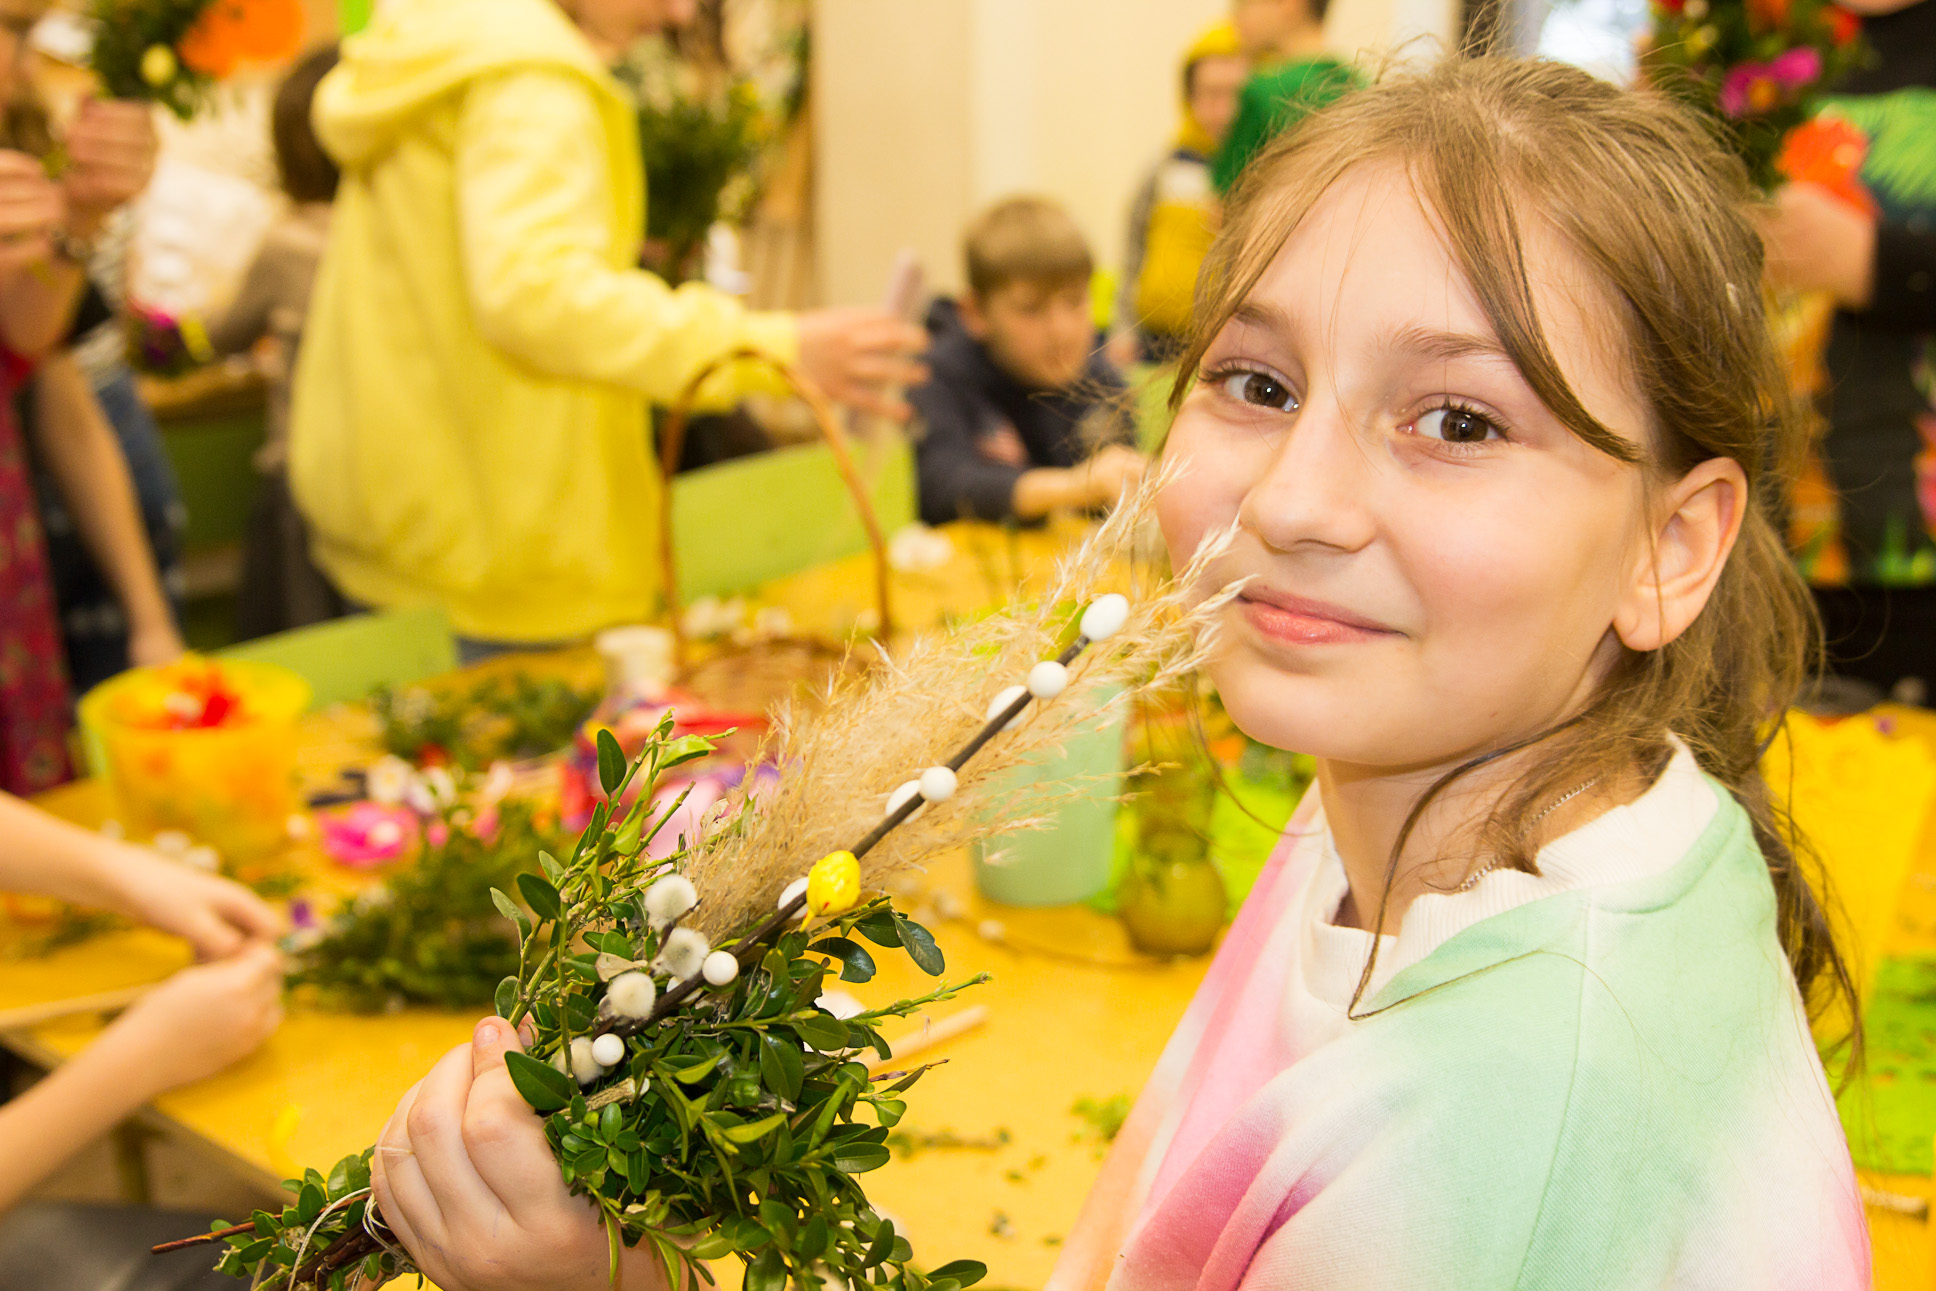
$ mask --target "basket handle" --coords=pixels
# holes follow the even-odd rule
[[[807,405],[853,502],[874,558],[878,637],[885,639],[892,631],[887,544],[872,502],[855,466],[841,422],[823,391],[799,369],[755,348],[738,347],[710,361],[694,375],[668,410],[662,429],[659,464],[665,486],[659,521],[663,587],[671,619],[675,664],[683,668],[687,660],[687,643],[682,623],[683,609],[673,538],[671,488],[694,404],[704,383],[727,365],[750,360],[770,366]]]

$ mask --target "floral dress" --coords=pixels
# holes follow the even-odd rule
[[[25,381],[30,365],[12,355],[0,351],[0,790],[27,795],[63,782],[70,773],[66,742],[72,716],[61,639],[32,477],[12,396]]]

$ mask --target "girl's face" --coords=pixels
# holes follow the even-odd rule
[[[1236,540],[1215,573],[1251,581],[1229,610],[1213,677],[1237,725],[1262,742],[1368,768],[1431,770],[1540,731],[1580,708],[1619,653],[1614,627],[1649,562],[1641,472],[1585,445],[1546,409],[1514,366],[1401,167],[1369,164],[1347,173],[1303,220],[1206,354],[1202,377],[1179,411],[1166,451],[1180,469],[1158,502],[1163,531],[1179,567],[1204,539],[1236,522]],[[1583,264],[1557,240],[1529,226],[1525,250],[1538,316],[1565,377],[1588,410],[1635,445],[1646,443],[1647,414],[1619,366],[1617,322]]]

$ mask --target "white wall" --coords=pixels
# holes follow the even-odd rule
[[[897,251],[903,245],[919,252],[933,287],[960,288],[959,231],[976,210],[998,198],[1023,191],[1047,194],[1067,204],[1106,267],[1119,265],[1132,191],[1178,127],[1179,57],[1201,30],[1228,14],[1229,0],[815,0],[813,39],[816,175],[816,254],[821,300],[832,305],[877,302]],[[1429,57],[1453,43],[1459,0],[1331,0],[1326,41],[1346,57],[1397,46],[1406,57]]]
[[[816,0],[814,19],[817,259],[822,301],[832,304],[871,303],[879,298],[897,248],[910,245],[921,255],[932,285],[952,291],[960,286],[959,232],[977,208],[1022,190],[1051,195],[1068,205],[1105,265],[1120,258],[1126,208],[1135,185],[1176,128],[1178,59],[1199,30],[1226,13],[1228,0]]]

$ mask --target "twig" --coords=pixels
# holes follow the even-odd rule
[[[117,1011],[130,1006],[155,988],[158,983],[152,982],[89,995],[0,1010],[0,1030],[15,1030],[28,1028],[74,1014]]]
[[[940,1021],[908,1034],[890,1042],[891,1056],[884,1059],[877,1057],[868,1064],[871,1076],[882,1075],[881,1069],[938,1045],[981,1026],[988,1020],[989,1012],[986,1006],[976,1005],[961,1010]]]
[[[151,1254],[162,1254],[223,1240],[236,1235],[253,1230],[255,1224],[252,1222],[236,1225],[186,1238],[158,1244],[151,1247]]]

